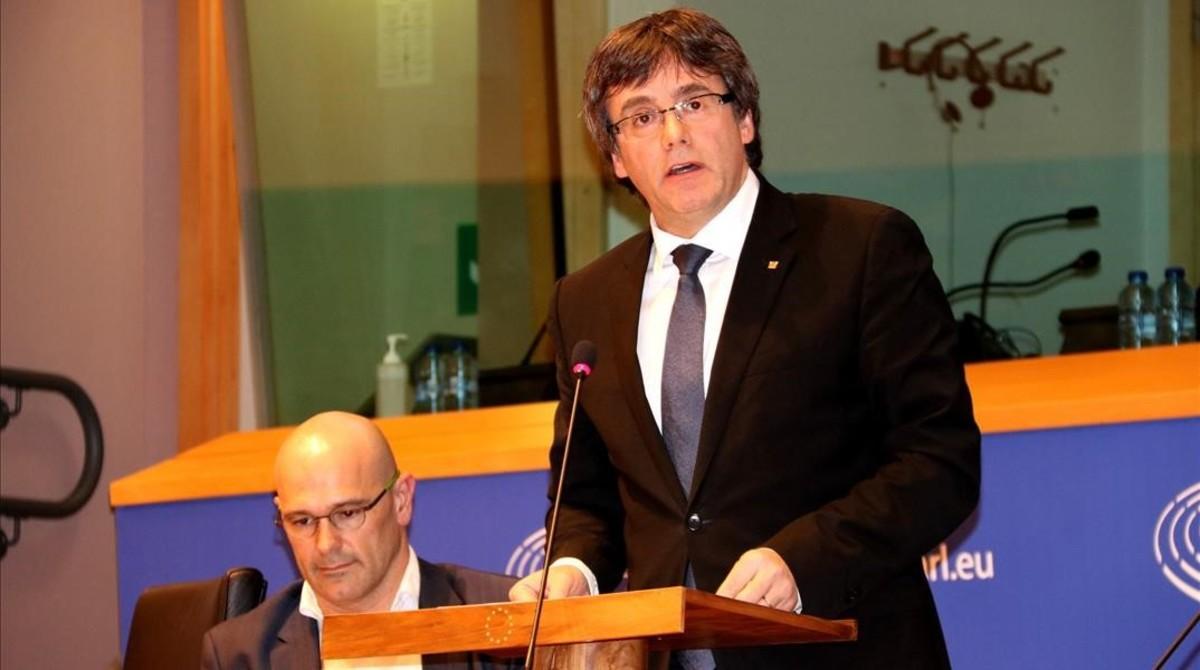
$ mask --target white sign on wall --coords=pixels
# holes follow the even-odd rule
[[[431,84],[433,79],[433,31],[432,0],[377,0],[377,84],[379,88],[388,88]]]

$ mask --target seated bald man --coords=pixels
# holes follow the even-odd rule
[[[285,533],[303,580],[289,586],[252,611],[223,623],[205,634],[202,667],[214,669],[320,668],[319,639],[325,614],[397,611],[461,604],[504,601],[514,579],[451,565],[435,565],[419,559],[408,541],[415,481],[411,474],[400,473],[385,437],[371,421],[349,413],[331,412],[316,415],[296,428],[279,449],[274,471],[278,520]],[[433,670],[503,667],[500,662],[467,653],[389,658],[386,667]],[[358,664],[347,667],[377,667]]]

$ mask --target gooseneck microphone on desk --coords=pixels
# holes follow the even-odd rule
[[[949,299],[963,292],[979,290],[979,316],[965,312],[959,322],[959,342],[962,359],[966,362],[1012,358],[1021,354],[1005,334],[997,331],[987,323],[987,301],[991,287],[1016,288],[1030,288],[1046,282],[1066,272],[1083,272],[1091,270],[1098,266],[1100,259],[1099,251],[1088,250],[1072,261],[1032,280],[1019,282],[992,282],[992,274],[996,259],[1006,240],[1017,230],[1037,224],[1052,222],[1065,222],[1070,226],[1093,224],[1097,222],[1099,215],[1098,208],[1092,205],[1071,208],[1066,211],[1019,220],[1005,227],[994,240],[988,254],[981,282],[957,287],[946,294]]]
[[[1073,260],[1050,271],[1034,279],[1023,281],[993,281],[989,283],[990,288],[1017,289],[1033,288],[1048,282],[1065,273],[1082,273],[1089,272],[1100,266],[1101,254],[1096,249],[1090,249],[1083,252]],[[960,294],[980,289],[985,285],[981,282],[956,287],[946,293],[947,300],[952,300]]]
[[[980,309],[979,318],[986,324],[986,305],[994,264],[1004,241],[1016,230],[1035,224],[1056,221],[1065,221],[1070,225],[1085,225],[1097,222],[1099,217],[1098,208],[1092,205],[1071,208],[1065,212],[1046,215],[1019,220],[1005,227],[994,241],[988,255],[980,288]]]
[[[580,392],[581,384],[592,372],[596,357],[596,347],[590,340],[582,340],[576,343],[572,351],[571,366],[571,373],[575,380],[571,408],[564,445],[562,460],[558,474],[558,480],[551,513],[545,548],[545,559],[536,602],[533,622],[524,665],[525,670],[533,670],[535,657],[535,648],[546,591],[553,545],[567,465]]]

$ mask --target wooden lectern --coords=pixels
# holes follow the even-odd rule
[[[799,643],[851,641],[858,637],[855,620],[827,620],[743,603],[681,586],[595,596],[548,600],[543,608],[536,667],[556,669],[602,667],[644,669],[649,651]],[[436,608],[407,612],[328,616],[325,620],[322,649],[323,660],[456,652],[478,652],[500,657],[524,657],[534,613],[534,603],[499,603]]]

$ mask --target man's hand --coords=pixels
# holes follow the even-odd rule
[[[550,599],[574,596],[590,595],[588,583],[583,574],[577,568],[567,565],[551,566],[546,588],[546,598]],[[536,600],[543,572],[539,570],[518,581],[509,591],[509,600],[519,602]]]
[[[788,566],[775,550],[764,547],[759,547],[746,552],[740,557],[718,589],[716,595],[787,611],[794,611],[797,604],[797,586]]]

